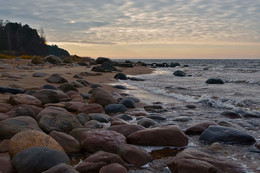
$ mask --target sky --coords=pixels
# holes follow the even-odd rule
[[[72,54],[83,56],[98,57],[100,56],[114,58],[255,58],[260,59],[260,0],[0,0],[0,19],[27,24],[32,27],[38,29],[43,28],[48,44],[55,44],[67,50]]]

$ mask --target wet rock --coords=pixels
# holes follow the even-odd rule
[[[144,106],[144,109],[149,112],[157,112],[157,110],[162,111],[163,109],[164,108],[160,105],[148,105]]]
[[[58,90],[58,88],[52,85],[48,84],[45,85],[41,88],[45,89],[56,90]]]
[[[17,105],[21,104],[34,105],[40,107],[41,105],[41,101],[35,97],[31,95],[23,94],[15,94],[17,95],[10,96],[9,101],[8,99],[8,103],[10,103],[12,105]]]
[[[211,126],[205,130],[201,135],[199,139],[201,141],[206,143],[207,144],[211,144],[215,142],[220,142],[230,144],[231,144],[250,145],[255,143],[255,138],[250,135],[244,132],[234,129],[226,127],[215,126]]]
[[[104,107],[110,104],[116,104],[119,102],[112,96],[113,95],[104,89],[102,88],[96,88],[91,95],[89,99],[89,103],[97,103],[103,106]]]
[[[186,73],[182,71],[178,70],[174,72],[173,75],[176,76],[181,77],[185,77],[186,75]]]
[[[127,108],[135,108],[135,102],[131,97],[127,97],[123,99],[118,103],[122,104]]]
[[[220,114],[228,118],[233,119],[242,118],[241,115],[238,114],[238,113],[231,111],[225,111]]]
[[[145,81],[145,80],[140,78],[134,77],[128,77],[129,80],[136,81]]]
[[[186,122],[190,121],[191,119],[192,121],[192,118],[185,116],[180,116],[178,117],[173,119],[173,121]]]
[[[32,74],[32,77],[44,77],[49,75],[50,74],[40,72],[36,72]]]
[[[95,129],[99,129],[103,127],[103,124],[96,120],[91,120],[87,122],[84,124],[85,129],[86,128]]]
[[[10,112],[14,111],[14,113],[17,113],[17,109],[25,109],[26,112],[28,109],[28,112],[33,111],[33,114],[31,112],[31,115],[36,115],[34,116],[36,117],[42,110],[42,108],[32,105],[31,105],[19,104],[21,105],[16,105],[11,108],[10,111]],[[21,116],[20,114],[19,116]]]
[[[118,69],[117,69],[109,62],[103,62],[101,66],[104,70],[109,71],[118,71]]]
[[[3,173],[15,173],[13,167],[11,163],[11,159],[8,153],[0,153],[0,172]]]
[[[129,115],[125,114],[122,114],[115,116],[126,121],[130,121],[134,119]]]
[[[118,66],[121,67],[133,68],[134,67],[132,63],[118,63]]]
[[[224,149],[223,145],[221,143],[215,142],[211,144],[208,148],[210,150],[215,151],[213,152],[219,151]]]
[[[172,172],[180,173],[183,172],[202,173],[200,172],[207,173],[221,173],[226,172],[239,173],[244,172],[242,168],[237,164],[232,163],[232,161],[226,159],[221,157],[215,157],[206,153],[191,149],[186,149],[175,157],[173,158],[173,162],[170,164],[168,166]]]
[[[128,79],[127,76],[123,73],[117,73],[114,77],[115,79],[126,80]]]
[[[122,85],[114,85],[113,88],[122,89],[123,90],[127,89],[127,87]]]
[[[111,126],[119,125],[123,125],[130,124],[128,122],[122,119],[115,117],[113,117],[111,121]]]
[[[42,129],[48,133],[55,130],[56,131],[68,133],[69,132],[73,129],[75,128],[79,128],[81,125],[77,118],[72,114],[65,109],[63,108],[53,107],[49,106],[51,107],[47,107],[41,111],[38,115],[39,121],[39,125]]]
[[[126,124],[124,125],[114,125],[109,127],[108,129],[111,130],[115,131],[125,136],[126,137],[127,137],[131,134],[138,131],[146,129],[142,126],[133,124]]]
[[[194,105],[187,105],[185,106],[189,109],[195,109],[197,107]]]
[[[104,69],[100,66],[95,66],[93,67],[92,67],[91,71],[98,72],[112,72]]]
[[[210,84],[224,84],[223,80],[219,78],[211,78],[205,81],[207,82],[205,83]]]
[[[260,113],[258,112],[249,112],[251,113],[247,112],[243,114],[243,117],[246,118],[260,118]]]
[[[148,118],[152,119],[156,121],[163,121],[167,119],[161,116],[163,115],[159,114],[153,113],[146,116],[146,118]]]
[[[26,92],[22,89],[20,89],[5,87],[0,87],[0,93],[8,93],[15,94],[24,93]]]
[[[89,121],[88,116],[87,118],[87,114],[83,113],[80,113],[76,115],[76,117],[83,126],[87,121]]]
[[[111,59],[103,57],[98,57],[96,60],[97,65],[98,64],[101,64],[105,62],[112,62]]]
[[[125,144],[118,146],[117,150],[117,154],[120,156],[127,162],[134,165],[136,167],[140,167],[144,165],[153,160],[151,155],[146,151],[133,145]]]
[[[73,84],[69,83],[65,83],[60,86],[60,90],[61,90],[65,93],[71,91],[79,91],[77,89]]]
[[[123,113],[127,111],[126,107],[124,105],[120,104],[110,104],[106,106],[105,107],[105,112],[109,114],[112,113]]]
[[[49,135],[58,142],[65,151],[65,152],[69,154],[72,153],[76,153],[80,152],[80,143],[73,137],[72,136],[62,132],[52,131]]]
[[[142,118],[142,119],[138,121],[138,125],[140,125],[146,128],[160,126],[158,125],[160,124],[155,121],[149,118],[144,118],[146,117]]]
[[[33,129],[36,130],[41,131],[41,130],[38,125],[35,119],[34,119],[30,117],[24,116],[20,116],[18,117],[11,118],[1,121],[0,122],[0,139],[9,139],[13,137],[16,134],[22,131],[27,130]]]
[[[100,169],[99,173],[128,173],[127,169],[121,165],[117,163],[112,163],[114,164],[110,164],[106,166],[104,166]]]
[[[105,112],[103,107],[99,104],[95,103],[91,103],[93,104],[86,104],[82,107],[80,108],[82,109],[79,109],[78,113],[83,113],[87,114],[94,113],[103,113]]]
[[[63,101],[71,99],[63,92],[58,90],[44,89],[39,91],[38,91],[33,94],[32,95],[41,101],[43,105],[47,103],[57,103]]]
[[[167,146],[182,147],[187,145],[188,143],[188,139],[187,137],[178,126],[164,126],[166,127],[162,127],[147,129],[138,131],[133,133],[127,137],[128,144],[129,143],[139,145],[161,146]]]
[[[186,133],[184,134],[191,135],[199,135],[210,126],[212,125],[216,125],[217,124],[212,122],[207,121],[193,125],[192,126],[187,128],[184,132]]]
[[[11,108],[12,106],[11,105],[6,103],[1,103],[0,101],[0,113],[4,113],[8,112]]]
[[[260,142],[258,142],[255,144],[256,148],[258,148],[260,151]]]
[[[107,115],[102,113],[92,113],[87,115],[88,119],[92,120],[96,120],[100,122],[107,123],[111,120],[110,116]]]
[[[80,172],[81,173],[99,173],[99,171],[102,167],[107,165],[107,163],[103,162],[99,162],[95,163],[91,162],[83,162],[79,164],[76,168],[76,170]]]
[[[53,55],[49,55],[49,56],[44,57],[44,60],[52,64],[58,65],[62,63],[62,60],[58,57]]]
[[[9,144],[9,153],[11,157],[15,156],[18,153],[29,148],[40,146],[50,148],[64,152],[64,151],[61,145],[54,139],[48,135],[40,131],[34,130],[26,130],[19,133],[18,133],[11,138]]]
[[[64,163],[61,163],[41,173],[81,173],[76,170],[76,169],[69,165]]]
[[[67,80],[58,74],[53,74],[47,78],[47,82],[52,83],[60,84],[68,82]]]
[[[87,131],[82,133],[81,138],[81,145],[83,149],[91,153],[101,150],[109,152],[115,153],[116,151],[117,146],[121,144],[125,144],[126,142],[125,137],[121,134],[114,131],[108,130],[90,130],[92,131]]]
[[[171,62],[170,67],[174,67],[181,66],[180,63],[172,63]]]
[[[18,173],[41,173],[61,163],[70,164],[70,161],[67,155],[63,152],[56,150],[44,147],[34,147],[27,149],[20,152],[13,157],[12,162],[13,165],[15,169]]]

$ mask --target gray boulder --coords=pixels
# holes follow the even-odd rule
[[[120,104],[110,104],[105,107],[105,112],[108,113],[119,113],[119,112],[123,113],[127,111],[127,109],[124,105]]]

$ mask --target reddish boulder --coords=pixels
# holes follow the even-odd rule
[[[133,133],[127,137],[127,141],[132,144],[141,145],[160,146],[166,146],[183,147],[187,145],[188,143],[188,139],[187,137],[178,126],[165,126],[167,127],[162,127],[147,129],[138,131]]]
[[[126,143],[126,141],[125,137],[121,134],[114,131],[108,130],[90,130],[92,131],[87,131],[82,133],[81,138],[81,145],[83,149],[91,153],[102,150],[105,151],[115,153],[118,146]]]
[[[14,173],[14,171],[13,167],[11,163],[11,159],[8,153],[0,153],[0,173]]]
[[[121,156],[125,161],[131,164],[132,164],[137,167],[141,167],[142,166],[153,160],[151,155],[146,151],[133,145],[125,144],[121,145],[117,148],[117,154]]]
[[[63,163],[59,164],[41,173],[80,173],[71,166],[67,164]]]
[[[0,101],[0,113],[4,113],[8,112],[11,108],[12,106],[11,105],[6,103],[1,103]]]
[[[115,131],[125,136],[126,137],[127,137],[131,134],[138,131],[146,129],[142,126],[133,124],[127,124],[125,125],[114,125],[109,127],[108,129],[111,130]]]
[[[14,105],[25,104],[30,105],[34,105],[40,107],[41,105],[41,101],[35,97],[31,95],[23,94],[18,94],[10,96],[9,100],[7,101],[11,104]]]
[[[103,162],[99,162],[95,163],[91,162],[83,162],[79,164],[76,168],[76,170],[80,172],[81,173],[99,173],[99,171],[102,167],[107,165],[107,163]]]
[[[112,163],[114,164],[110,164],[106,166],[103,166],[99,171],[99,173],[126,173],[128,172],[126,168],[121,165],[117,163]]]
[[[91,95],[89,99],[89,103],[97,103],[103,106],[104,107],[110,104],[117,104],[118,102],[113,96],[111,93],[100,87],[99,87],[95,89]]]
[[[111,126],[121,125],[125,125],[130,124],[128,122],[120,118],[115,118],[113,117],[111,121]]]
[[[83,113],[87,114],[94,113],[105,113],[104,109],[101,105],[96,103],[91,103],[93,104],[84,104],[78,111],[78,113]]]
[[[9,146],[9,140],[6,139],[0,142],[0,153],[3,153],[8,152]]]
[[[84,103],[80,102],[71,101],[69,102],[65,102],[64,104],[66,109],[71,112],[76,112],[80,110],[84,105]]]
[[[199,135],[211,125],[216,125],[215,123],[207,121],[204,122],[200,123],[199,123],[192,126],[188,128],[184,131],[186,133],[184,134],[191,135]]]

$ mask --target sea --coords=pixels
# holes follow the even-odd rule
[[[161,125],[174,124],[178,124],[183,130],[193,124],[204,121],[210,121],[246,132],[255,137],[256,141],[260,141],[260,59],[170,59],[131,59],[130,61],[135,62],[140,61],[150,65],[155,63],[160,64],[165,63],[169,64],[178,62],[181,66],[173,67],[158,67],[150,74],[146,74],[134,76],[128,76],[143,79],[143,81],[123,80],[118,83],[124,85],[128,88],[125,92],[130,95],[137,97],[143,102],[147,104],[159,104],[163,105],[166,111],[161,113],[168,120]],[[224,145],[224,150],[217,153],[236,162],[244,167],[247,172],[260,172],[260,156],[259,151],[253,146],[245,146]],[[204,151],[209,147],[200,143],[197,137],[189,137],[189,147],[193,147]],[[210,78],[219,78],[223,80],[225,84],[207,84],[206,80]],[[241,115],[241,118],[229,118],[222,115],[226,110]],[[184,77],[173,76],[173,73],[178,70],[180,70],[188,74]],[[190,109],[191,105],[195,109]]]

